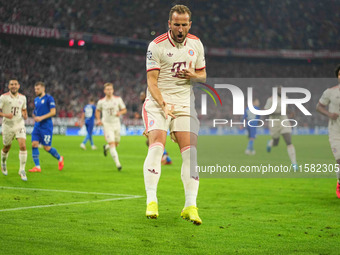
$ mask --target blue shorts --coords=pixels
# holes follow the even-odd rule
[[[255,140],[256,136],[256,127],[251,127],[247,126],[248,134],[248,138],[254,138]]]
[[[93,127],[94,129],[94,124],[92,123],[85,123],[86,129],[90,137],[91,135],[92,137]]]
[[[35,127],[34,128],[32,134],[32,142],[35,141],[40,141],[38,142],[45,146],[51,146],[52,143],[53,129],[43,129]]]

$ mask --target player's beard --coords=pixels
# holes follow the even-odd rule
[[[18,94],[18,90],[16,89],[11,89],[10,91],[13,96],[16,96]]]

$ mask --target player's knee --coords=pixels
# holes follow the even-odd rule
[[[43,146],[44,150],[48,152],[52,149],[51,148],[50,146]]]
[[[26,151],[26,145],[24,144],[19,146],[20,151]]]
[[[37,148],[39,146],[39,142],[37,141],[33,141],[32,143],[32,147],[35,148]]]
[[[8,146],[4,146],[2,150],[4,153],[8,153],[11,147],[11,145],[6,145]]]

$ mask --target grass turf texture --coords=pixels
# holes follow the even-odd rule
[[[201,178],[198,200],[199,214],[203,221],[202,226],[196,226],[180,218],[180,212],[184,204],[184,193],[180,176],[181,156],[178,151],[177,145],[169,141],[166,147],[173,161],[173,165],[163,166],[158,192],[160,217],[156,220],[148,220],[145,216],[145,197],[142,167],[147,151],[144,137],[123,137],[118,150],[123,169],[118,173],[110,156],[104,157],[100,146],[105,143],[103,137],[95,137],[95,142],[99,149],[82,151],[79,147],[82,137],[54,136],[53,145],[65,158],[65,167],[63,171],[58,171],[57,161],[49,154],[40,149],[42,173],[27,173],[29,182],[22,182],[17,172],[19,167],[17,142],[15,140],[8,159],[8,176],[0,175],[0,186],[107,193],[139,195],[144,197],[132,199],[10,211],[0,211],[0,254],[175,254],[225,254],[229,253],[252,254],[337,254],[340,226],[339,220],[339,201],[335,194],[335,174],[333,179],[299,178],[254,178],[232,179]],[[0,189],[0,210],[21,207],[101,200],[116,197],[107,195],[93,194],[67,193],[33,190]],[[283,142],[269,154],[264,150],[268,137],[260,136],[255,141],[256,156],[245,156],[244,152],[247,141],[245,137],[235,136],[223,137],[200,137],[200,147],[212,139],[223,140],[226,161],[241,165],[268,162],[289,164],[288,156]],[[299,163],[334,163],[326,136],[294,136],[293,141],[296,147]],[[29,154],[26,170],[30,169],[33,165],[28,137],[27,145]]]

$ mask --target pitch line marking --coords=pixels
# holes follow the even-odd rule
[[[92,192],[76,191],[64,190],[46,189],[32,188],[16,187],[0,186],[0,189],[9,189],[26,190],[34,190],[39,191],[56,192],[74,193],[79,194],[87,194],[100,195],[117,196],[126,196],[130,197],[135,195],[121,194],[106,193]]]
[[[35,206],[21,207],[4,209],[0,209],[0,212],[13,211],[29,209],[42,208],[53,207],[62,206],[73,205],[84,204],[95,203],[111,201],[117,200],[132,199],[141,198],[142,196],[133,195],[121,194],[102,193],[94,192],[71,191],[65,190],[58,190],[42,189],[28,188],[14,187],[10,187],[0,186],[0,189],[8,189],[29,190],[45,191],[58,192],[65,192],[69,193],[86,194],[102,195],[119,196],[123,196],[125,197],[112,198],[99,200],[85,201],[78,202],[62,203],[58,204],[42,205]]]

